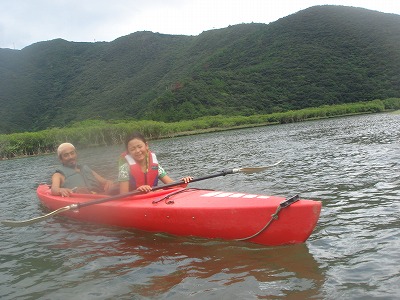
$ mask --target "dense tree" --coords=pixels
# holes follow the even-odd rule
[[[68,42],[60,39],[37,43],[20,50],[0,49],[0,133],[43,130],[89,119],[105,120],[134,118],[169,122],[192,119],[203,116],[264,114],[324,105],[400,97],[400,16],[358,8],[328,5],[312,7],[268,24],[242,24],[204,32],[197,36],[167,35],[149,32],[138,32],[119,38],[112,42],[82,43]]]

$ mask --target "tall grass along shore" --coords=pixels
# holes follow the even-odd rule
[[[117,120],[113,121],[89,120],[73,124],[64,128],[53,128],[37,132],[29,132],[0,135],[0,159],[10,159],[25,156],[39,155],[54,152],[60,143],[71,142],[80,149],[88,147],[123,144],[126,135],[134,131],[140,131],[149,139],[158,139],[206,132],[267,125],[289,123],[348,115],[383,112],[389,110],[400,109],[400,98],[390,98],[390,99],[334,105],[327,105],[315,108],[309,108],[300,110],[248,116],[215,116],[203,117],[192,120],[169,123],[146,120]]]

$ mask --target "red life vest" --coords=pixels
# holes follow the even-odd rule
[[[147,174],[143,172],[139,164],[137,164],[135,160],[126,152],[122,154],[122,155],[128,163],[130,167],[130,190],[134,190],[138,187],[144,185],[149,185],[153,187],[158,185],[158,161],[155,154],[149,151],[149,162]]]

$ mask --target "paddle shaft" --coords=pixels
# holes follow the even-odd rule
[[[72,208],[76,209],[88,206],[102,203],[119,199],[134,195],[142,194],[145,192],[138,191],[136,190],[131,192],[117,195],[105,198],[99,199],[94,200],[81,203],[78,203],[70,205],[71,207]],[[225,176],[225,175],[234,173],[234,170],[225,170],[218,173],[198,178],[192,179],[190,183],[204,180],[221,176]],[[154,187],[153,186],[152,191],[178,186],[184,184],[184,183],[185,182],[181,181],[180,182],[176,182],[169,184],[161,186]]]

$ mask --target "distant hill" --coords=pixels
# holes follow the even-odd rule
[[[69,42],[59,39],[37,43],[20,50],[0,49],[0,133],[40,130],[51,127],[61,127],[74,122],[92,118],[101,119],[118,119],[131,118],[164,121],[176,121],[208,115],[245,115],[275,112],[331,104],[400,97],[400,15],[389,14],[358,8],[328,5],[311,7],[268,24],[242,24],[204,32],[197,36],[167,35],[149,32],[137,32],[110,42],[84,43]]]

